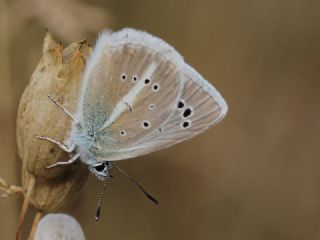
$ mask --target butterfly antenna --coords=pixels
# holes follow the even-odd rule
[[[101,207],[102,202],[104,195],[106,189],[107,183],[108,178],[105,178],[102,190],[101,191],[97,207],[96,213],[95,220],[98,221],[100,217]]]
[[[135,185],[145,194],[147,198],[153,202],[158,205],[159,203],[156,199],[147,192],[139,183],[135,180],[126,172],[117,165],[114,163],[112,164],[125,176]]]

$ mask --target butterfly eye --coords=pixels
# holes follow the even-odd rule
[[[150,128],[150,124],[151,126],[150,122],[146,121],[143,121],[142,124],[143,128],[147,129]]]
[[[126,80],[127,78],[127,76],[124,72],[121,76],[121,77],[122,80]]]
[[[184,130],[185,129],[189,128],[191,125],[191,121],[189,120],[185,121],[181,124],[181,126]]]
[[[101,172],[104,171],[105,167],[105,164],[101,164],[94,167],[94,168],[97,172]]]
[[[152,90],[156,92],[159,91],[160,87],[160,85],[156,83],[152,86]]]
[[[193,109],[190,107],[187,108],[183,111],[182,116],[185,118],[190,117],[193,113]]]
[[[135,74],[132,78],[132,81],[135,82],[139,79],[138,78]]]
[[[184,108],[185,104],[183,100],[180,100],[178,103],[177,108],[180,109]]]
[[[149,83],[151,82],[150,79],[145,79],[144,81],[145,85],[151,84]]]

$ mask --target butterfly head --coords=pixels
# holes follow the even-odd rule
[[[95,163],[88,165],[88,167],[91,173],[93,173],[98,179],[103,181],[104,180],[110,178],[109,171],[109,170],[111,167],[111,163],[109,162],[98,162],[96,163]]]

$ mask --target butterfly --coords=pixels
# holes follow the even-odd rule
[[[195,70],[185,62],[183,58],[174,48],[164,41],[143,31],[127,28],[117,32],[103,31],[97,41],[92,54],[88,60],[81,81],[81,89],[78,97],[76,111],[72,114],[51,97],[49,98],[73,119],[73,123],[69,136],[63,143],[47,137],[37,137],[57,144],[65,151],[71,154],[72,158],[65,162],[59,162],[51,166],[70,164],[79,160],[86,164],[91,172],[102,181],[110,177],[109,170],[112,166],[116,166],[115,161],[141,156],[173,145],[190,138],[202,132],[221,121],[227,113],[228,108],[226,102],[216,89],[209,83]]]

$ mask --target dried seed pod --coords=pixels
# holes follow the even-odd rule
[[[35,178],[35,182],[30,198],[30,202],[36,209],[47,212],[55,212],[60,211],[71,205],[75,201],[79,195],[80,191],[87,179],[88,173],[87,167],[83,164],[79,164],[77,165],[73,165],[69,170],[58,176],[54,178],[47,178],[40,176],[35,176],[29,173],[23,167],[22,177],[23,187],[25,190],[34,177]]]
[[[86,58],[91,54],[91,49],[85,41],[77,42],[73,43],[64,50],[62,45],[55,42],[50,33],[47,33],[43,46],[43,55],[31,78],[30,82],[23,94],[20,101],[17,120],[17,133],[18,153],[23,162],[23,171],[22,175],[23,183],[23,188],[26,189],[31,178],[35,178],[35,184],[31,196],[31,201],[36,208],[46,211],[55,211],[62,208],[75,197],[85,182],[88,175],[88,169],[82,164],[72,164],[72,166],[64,166],[47,169],[48,166],[60,161],[66,161],[71,157],[55,145],[49,142],[37,139],[36,136],[46,136],[59,141],[63,142],[67,136],[71,128],[71,119],[60,109],[47,98],[49,94],[71,112],[75,110],[77,98],[79,92],[81,76],[84,69]]]
[[[66,214],[49,214],[42,218],[39,223],[35,235],[35,240],[85,240],[84,234],[80,225],[74,218]]]
[[[59,148],[51,143],[42,141],[36,138],[36,136],[46,136],[61,141],[65,139],[71,127],[71,120],[66,114],[48,99],[48,95],[52,96],[67,109],[72,112],[75,108],[80,85],[80,80],[84,67],[86,58],[90,49],[85,42],[77,42],[72,44],[64,50],[61,45],[55,42],[49,32],[44,39],[43,56],[32,76],[29,84],[25,90],[21,98],[18,112],[17,125],[17,132],[18,152],[25,165],[28,172],[37,176],[42,176],[48,178],[56,176],[67,170],[69,167],[48,169],[46,167],[58,161],[65,161],[70,157]]]

